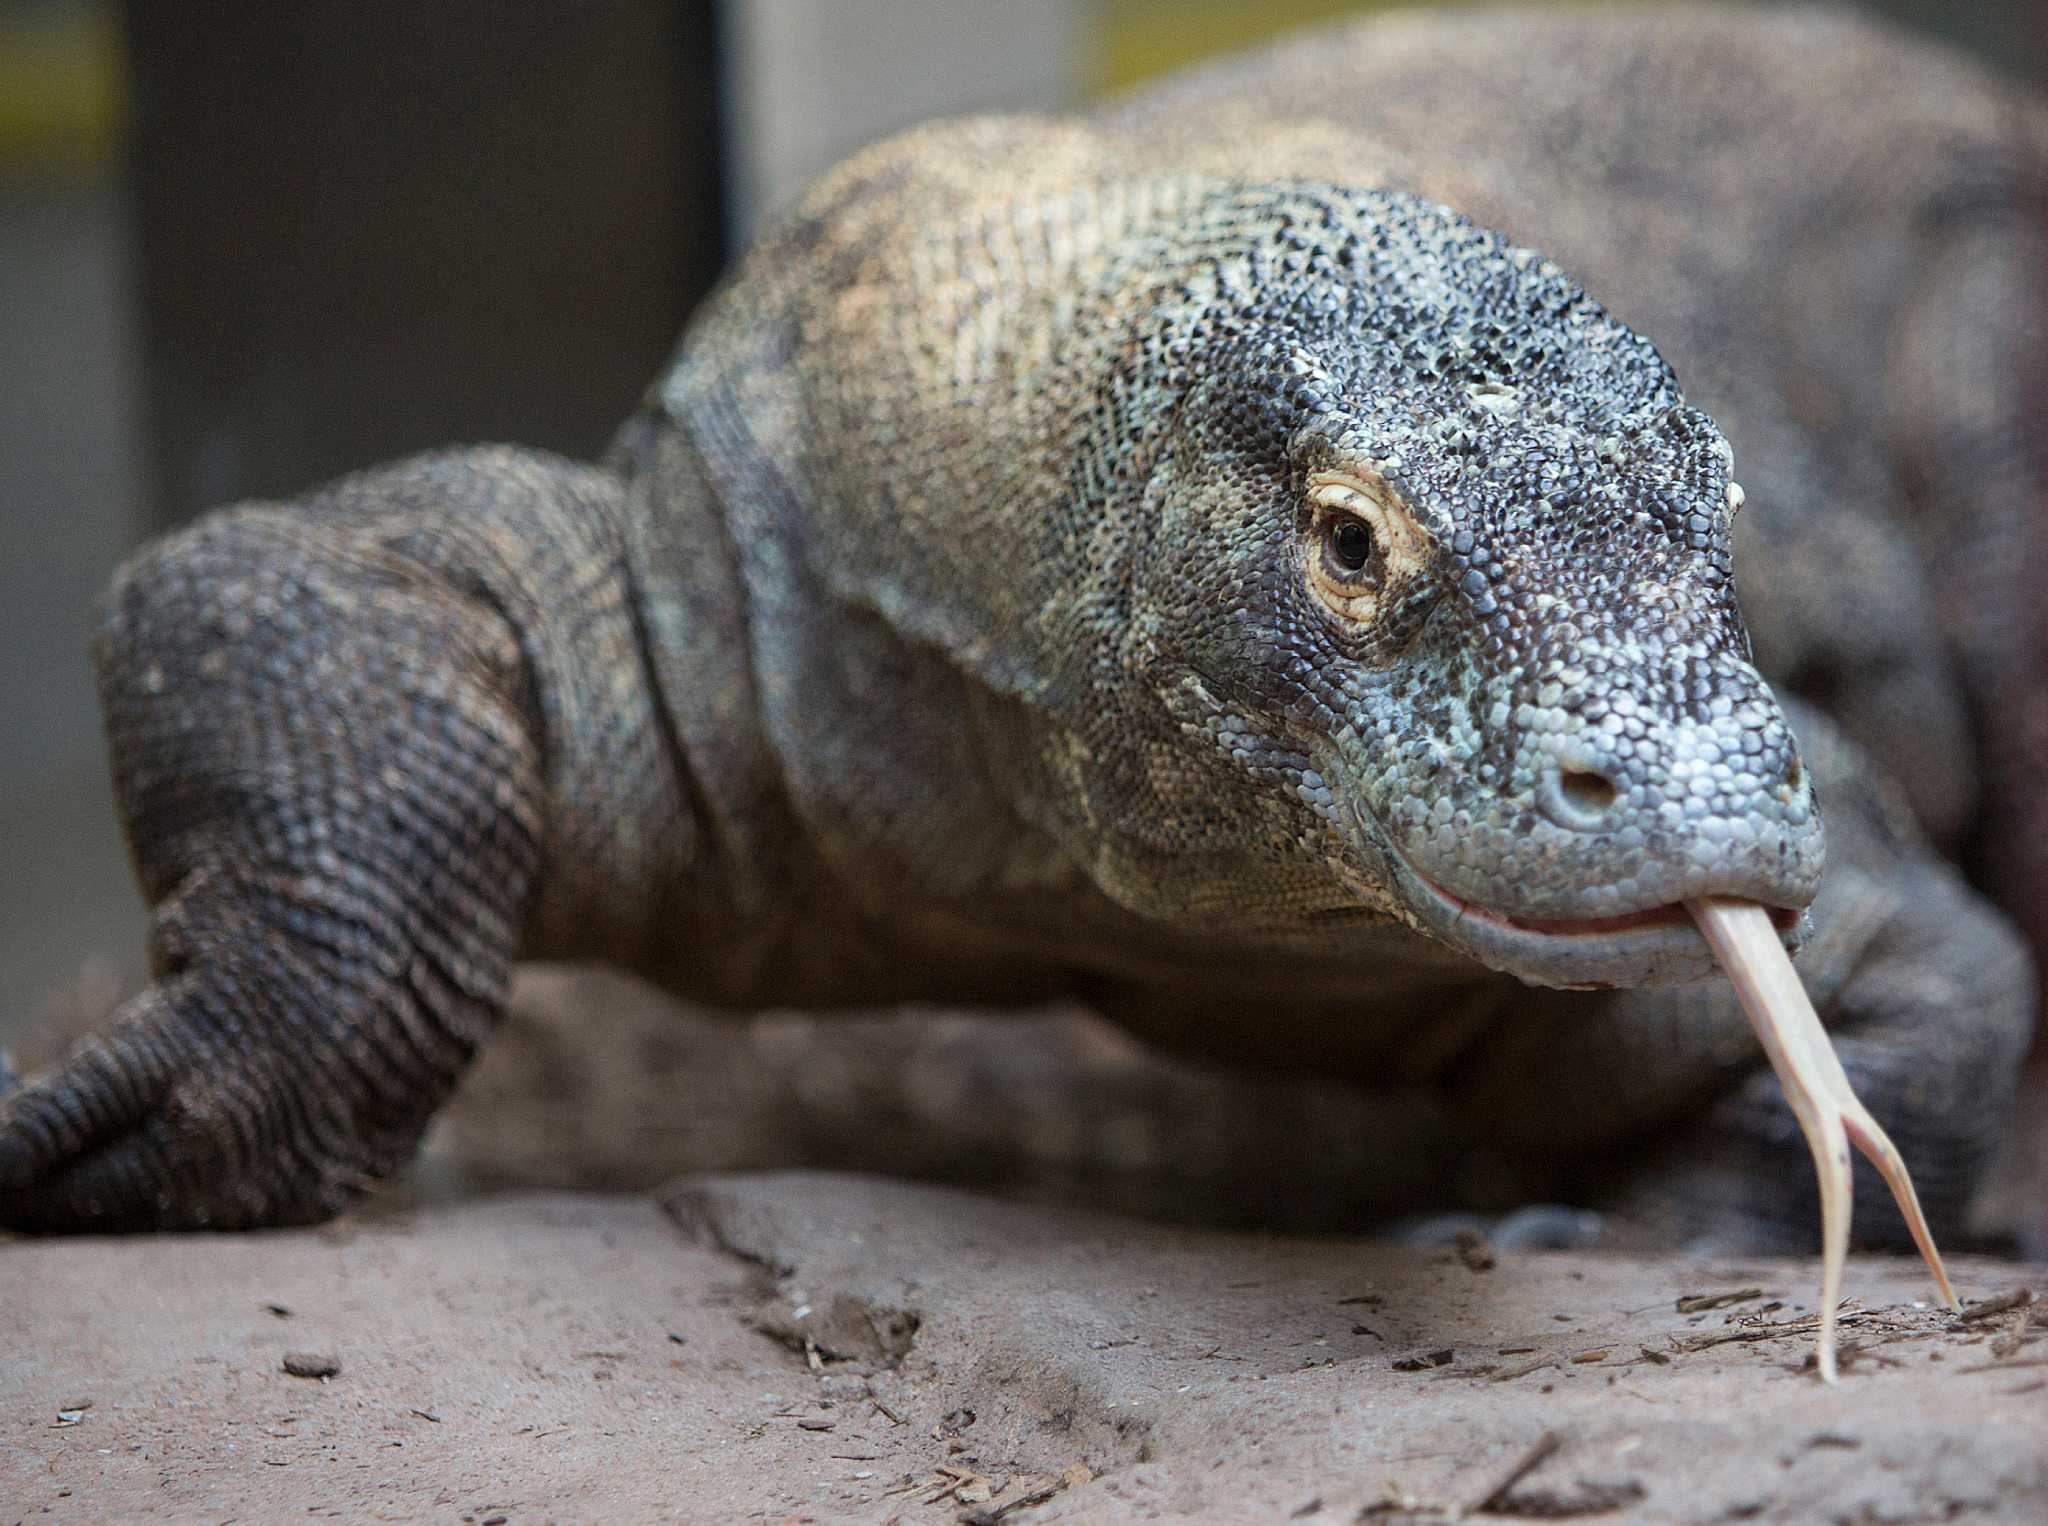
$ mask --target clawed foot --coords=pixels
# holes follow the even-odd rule
[[[302,1024],[275,1028],[283,1043],[267,1043],[225,1006],[232,994],[189,974],[168,979],[130,1001],[111,1028],[90,1038],[54,1069],[28,1081],[0,1070],[0,1227],[36,1233],[228,1228],[311,1222],[331,1216],[372,1179],[408,1154],[430,1108],[378,1109],[332,1049],[324,1053]]]

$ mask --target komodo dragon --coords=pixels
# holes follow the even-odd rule
[[[2043,108],[1944,54],[1838,14],[1684,9],[1411,14],[1308,35],[1077,116],[973,119],[909,132],[828,174],[737,266],[602,467],[501,446],[444,451],[350,477],[291,502],[224,509],[139,554],[107,595],[95,652],[121,809],[153,919],[154,984],[64,1062],[0,1103],[0,1223],[33,1230],[256,1225],[318,1220],[403,1163],[498,1018],[516,958],[614,961],[711,1005],[1014,1004],[1076,994],[1161,1046],[1429,1091],[1461,1127],[1430,1141],[1448,1205],[1478,1172],[1656,1217],[1671,1233],[1758,1245],[1809,1239],[1813,1183],[1794,1125],[1679,900],[1716,892],[1775,906],[1859,1090],[1899,1140],[1946,1235],[2008,1120],[2035,997],[2026,945],[1943,855],[1976,841],[1991,884],[2025,910],[2042,861],[2039,532],[2048,234]]]

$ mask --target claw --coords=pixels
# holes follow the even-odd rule
[[[1764,908],[1751,902],[1713,897],[1685,903],[1730,979],[1782,1086],[1812,1152],[1818,1172],[1822,1210],[1823,1276],[1816,1360],[1823,1381],[1835,1383],[1838,1307],[1851,1223],[1851,1142],[1877,1166],[1900,1208],[1915,1243],[1951,1310],[1961,1309],[1926,1222],[1905,1163],[1890,1139],[1859,1101]]]

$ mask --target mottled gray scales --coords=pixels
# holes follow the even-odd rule
[[[1077,993],[1154,1041],[1232,1063],[1347,1074],[1430,1126],[1414,1143],[1443,1202],[1576,1196],[1676,1235],[1795,1242],[1810,1219],[1801,1143],[1679,901],[1723,893],[1777,907],[1858,1089],[1911,1156],[1938,1228],[1950,1233],[2006,1122],[2036,980],[2020,939],[1941,854],[1983,841],[1992,888],[2025,915],[2048,887],[2040,714],[2006,696],[2040,690],[2048,642],[2025,579],[2042,565],[2045,114],[1947,57],[1829,13],[1545,10],[1394,16],[1293,40],[1079,116],[942,123],[871,148],[831,173],[738,265],[600,470],[503,449],[450,452],[350,479],[295,505],[234,509],[142,556],[116,586],[100,656],[117,777],[157,928],[158,984],[77,1057],[0,1102],[0,1221],[36,1228],[260,1223],[325,1214],[400,1161],[495,1019],[515,957],[604,958],[731,1009],[927,1000],[1000,1006]]]

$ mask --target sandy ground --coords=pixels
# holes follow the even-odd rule
[[[824,1521],[1426,1520],[1473,1514],[1506,1517],[1879,1522],[2048,1519],[2048,1341],[2018,1308],[1963,1322],[1927,1307],[1925,1274],[1907,1262],[1859,1260],[1852,1271],[1854,1355],[1839,1389],[1822,1388],[1806,1365],[1812,1265],[1545,1252],[1463,1256],[1387,1244],[1220,1234],[852,1176],[781,1173],[687,1178],[653,1195],[524,1194],[361,1217],[324,1229],[248,1236],[20,1242],[0,1246],[0,1518],[23,1521],[372,1519],[518,1523],[561,1520]],[[2023,1268],[1969,1260],[1957,1268],[1968,1297],[1990,1300],[2028,1286]]]
[[[1855,1257],[1845,1382],[1830,1392],[1806,1368],[1816,1263],[1578,1251],[1456,1255],[1360,1237],[1358,1226],[1415,1193],[1400,1164],[1406,1117],[1357,1092],[1311,1081],[1251,1081],[1163,1061],[1082,1012],[1056,1009],[1002,1022],[930,1011],[717,1023],[620,979],[535,970],[522,978],[513,1013],[407,1177],[338,1224],[298,1233],[0,1243],[0,1522],[137,1520],[804,1521],[1442,1520],[1471,1515],[1685,1521],[2048,1521],[2048,1318],[2021,1304],[1960,1323],[1933,1308],[1918,1264]],[[1957,1282],[1980,1302],[2048,1285],[2048,1267],[1965,1258]],[[121,981],[90,981],[23,1059],[45,1057],[119,998]],[[2007,1188],[2038,1210],[2038,1175]]]

